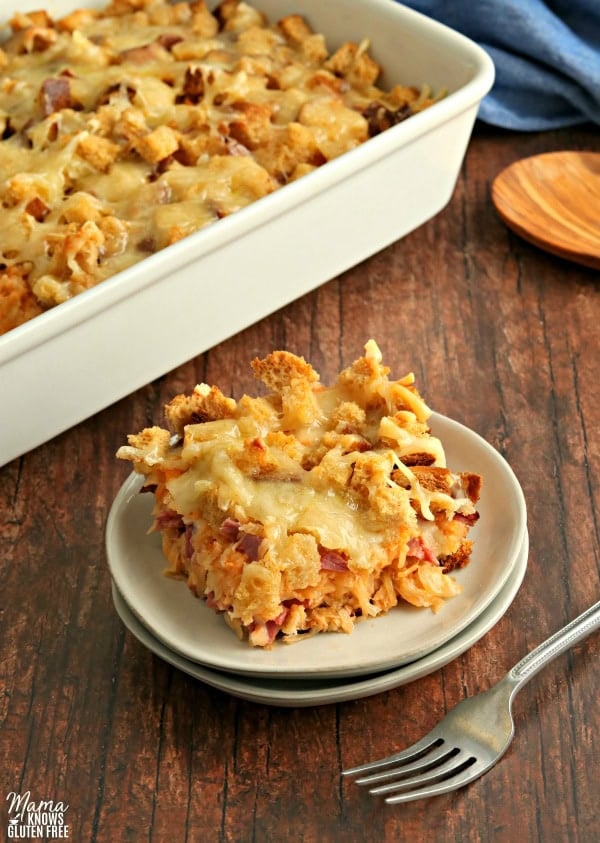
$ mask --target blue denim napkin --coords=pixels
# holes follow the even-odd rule
[[[527,131],[552,129],[591,121],[600,124],[600,0],[462,0],[403,0],[406,5],[444,23],[469,37],[487,51],[495,64],[496,78],[492,90],[482,102],[478,117],[486,122],[504,128]]]

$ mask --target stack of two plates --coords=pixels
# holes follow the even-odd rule
[[[361,622],[350,635],[334,633],[318,635],[291,645],[276,645],[270,650],[260,650],[239,641],[220,616],[191,594],[183,583],[163,576],[165,565],[158,534],[147,534],[151,519],[152,495],[140,494],[141,478],[132,474],[116,497],[107,524],[107,556],[112,577],[115,608],[127,628],[143,644],[162,659],[211,686],[252,702],[295,707],[339,702],[373,695],[423,677],[457,657],[485,635],[502,617],[514,599],[526,572],[528,553],[525,500],[520,485],[508,464],[487,442],[466,427],[435,413],[431,420],[432,432],[442,440],[452,470],[478,472],[485,478],[478,508],[481,516],[472,533],[474,548],[470,565],[453,574],[464,590],[437,613],[403,605],[376,619]]]

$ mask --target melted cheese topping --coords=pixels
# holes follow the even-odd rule
[[[283,535],[299,532],[312,534],[322,546],[346,552],[359,566],[362,559],[369,556],[371,544],[381,541],[381,530],[370,520],[368,512],[362,511],[354,499],[333,488],[327,488],[314,471],[303,471],[282,479],[247,475],[236,463],[236,458],[244,453],[244,441],[240,439],[235,450],[223,450],[221,442],[213,441],[203,457],[193,462],[185,473],[165,483],[167,492],[176,509],[185,519],[194,520],[202,517],[205,501],[216,491],[218,495],[218,507],[224,513],[232,513],[249,521],[266,525]]]
[[[375,342],[368,341],[364,355],[343,371],[332,387],[321,386],[317,372],[304,360],[284,351],[252,362],[255,373],[271,391],[265,397],[228,399],[216,387],[200,384],[190,396],[177,396],[165,409],[173,433],[155,426],[129,437],[129,444],[119,449],[118,457],[132,461],[136,470],[146,476],[146,486],[156,488],[155,527],[163,532],[163,545],[173,573],[184,575],[195,592],[205,597],[257,646],[268,644],[274,629],[289,639],[305,631],[349,629],[361,617],[372,617],[394,606],[399,599],[436,609],[460,589],[444,572],[446,564],[462,564],[469,558],[468,528],[474,519],[479,480],[476,475],[457,474],[447,468],[443,445],[427,428],[430,411],[415,388],[412,374],[391,383]]]
[[[11,22],[13,34],[0,50],[0,197],[4,231],[0,248],[0,297],[22,297],[22,310],[0,318],[0,334],[42,310],[69,298],[196,231],[244,207],[349,150],[433,101],[426,93],[398,85],[386,93],[375,86],[379,71],[363,44],[345,44],[330,55],[323,36],[315,32],[296,14],[271,24],[256,8],[236,0],[224,0],[213,15],[201,0],[173,5],[162,0],[113,0],[102,11],[80,10],[55,21],[46,11],[15,15]]]

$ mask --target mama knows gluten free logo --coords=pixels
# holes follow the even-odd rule
[[[8,822],[7,833],[8,839],[43,839],[69,839],[69,826],[65,819],[69,806],[61,801],[43,800],[36,802],[32,800],[30,790],[22,794],[14,792],[9,793],[6,798],[8,802]]]

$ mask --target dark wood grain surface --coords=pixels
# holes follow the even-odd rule
[[[78,841],[230,841],[234,843],[405,841],[536,841],[580,843],[600,840],[600,638],[597,634],[556,660],[523,689],[515,702],[516,738],[504,759],[486,776],[460,792],[402,807],[387,806],[340,778],[340,769],[386,754],[421,737],[454,703],[493,684],[527,651],[599,598],[600,438],[600,281],[598,273],[546,254],[509,233],[490,205],[490,181],[516,158],[557,149],[598,149],[598,133],[590,128],[520,135],[477,126],[451,203],[429,223],[357,267],[0,470],[0,551],[1,557],[0,838],[7,833],[7,795],[12,792],[68,803],[69,838]],[[531,548],[525,580],[511,607],[493,629],[463,655],[425,678],[372,697],[327,706],[284,708],[248,703],[210,688],[153,656],[125,629],[114,611],[104,548],[105,523],[112,500],[130,470],[113,455],[128,433],[161,419],[164,401],[202,380],[238,396],[255,388],[249,360],[282,347],[309,358],[326,383],[360,354],[368,338],[375,337],[396,377],[412,369],[430,405],[479,432],[511,462],[526,495]]]

